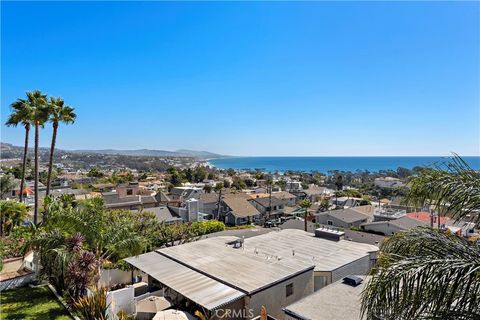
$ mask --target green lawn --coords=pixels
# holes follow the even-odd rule
[[[70,316],[61,303],[60,304],[48,287],[41,287],[37,288],[23,287],[25,288],[14,289],[3,292],[0,293],[0,319],[3,320],[55,320],[71,320]]]

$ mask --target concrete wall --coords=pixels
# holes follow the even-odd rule
[[[200,201],[199,206],[199,211],[203,213],[212,214],[215,216],[216,216],[217,210],[217,204],[216,202],[210,203],[204,203]]]
[[[387,236],[392,235],[402,230],[396,226],[391,224],[386,221],[385,223],[377,224],[369,224],[362,226],[362,230],[374,232],[381,233]]]
[[[125,271],[117,269],[101,269],[100,273],[99,286],[104,287],[112,287],[113,285],[125,283],[123,284],[131,284],[132,280],[132,275],[131,271]]]
[[[336,282],[336,281],[340,280],[349,275],[364,275],[368,274],[371,268],[372,264],[371,260],[370,255],[364,257],[332,271],[332,282]]]
[[[251,297],[246,296],[245,301],[246,309],[252,309],[255,314],[259,316],[262,305],[266,307],[268,314],[282,319],[283,315],[282,308],[301,299],[302,298],[313,293],[314,291],[314,275],[313,270],[309,270],[290,279],[282,282],[252,295]],[[286,286],[293,283],[293,294],[286,298]]]
[[[314,274],[314,291],[316,291],[332,283],[332,276],[331,272],[321,272],[315,271]]]
[[[247,319],[251,318],[249,312],[245,308],[245,299],[242,298],[238,300],[219,308],[211,313],[211,316],[207,319],[214,320],[226,319],[233,320],[240,320]]]
[[[22,267],[23,263],[23,257],[15,257],[17,258],[12,258],[3,260],[3,268],[0,274],[3,274],[9,272],[14,272],[18,270]]]
[[[127,287],[125,288],[108,292],[107,295],[107,305],[110,305],[109,310],[110,308],[111,313],[116,315],[119,311],[123,310],[128,314],[132,314],[136,311],[134,301],[134,287]]]

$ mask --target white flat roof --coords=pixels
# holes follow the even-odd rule
[[[164,285],[170,288],[198,304],[209,310],[213,310],[224,305],[243,297],[245,294],[235,289],[180,264],[156,252],[150,252],[135,257],[125,258],[126,261],[155,279]]]
[[[288,306],[283,309],[286,314],[294,314],[297,318],[313,320],[360,320],[361,300],[360,295],[365,285],[365,282],[368,282],[368,277],[360,276],[364,281],[355,287],[346,284],[341,281],[336,282],[323,288],[316,292]]]
[[[229,285],[241,291],[250,293],[312,268],[316,271],[332,271],[378,251],[378,247],[373,245],[343,240],[335,241],[318,238],[312,234],[299,230],[288,229],[280,231],[275,231],[245,239],[243,247],[239,248],[234,248],[226,243],[238,240],[238,237],[229,236],[210,238],[178,246],[156,250],[162,254],[182,264]]]
[[[272,255],[255,254],[252,250],[246,250],[242,247],[238,248],[234,248],[227,243],[240,239],[238,237],[228,236],[220,236],[222,237],[209,238],[181,245],[157,250],[161,254],[217,280],[246,293],[251,293],[282,281],[293,276],[313,269],[314,265],[312,261],[308,261],[291,256],[285,256],[281,257]],[[252,238],[258,238],[263,236],[257,236]]]
[[[256,250],[259,255],[275,255],[283,257],[291,257],[294,251],[295,259],[315,263],[315,271],[332,271],[338,268],[378,251],[378,247],[373,245],[345,240],[336,241],[319,238],[313,234],[296,229],[285,229],[278,232],[271,232],[267,234],[245,239],[245,250],[250,252]]]

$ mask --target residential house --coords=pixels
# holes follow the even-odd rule
[[[282,201],[283,201],[284,206],[288,206],[292,207],[296,205],[296,203],[297,197],[294,195],[286,191],[278,191],[280,192],[276,192],[272,193],[272,196],[274,196]]]
[[[352,207],[359,206],[362,201],[364,201],[365,200],[361,198],[345,197],[341,197],[335,198],[337,197],[332,197],[331,199],[332,203],[338,206],[345,207]]]
[[[253,193],[259,194],[263,194],[268,192],[268,188],[266,187],[254,187],[251,189]]]
[[[211,215],[213,217],[217,217],[219,201],[219,194],[215,193],[211,192],[213,193],[203,193],[200,195],[199,202],[199,210],[203,213]]]
[[[161,205],[161,206],[142,209],[143,212],[150,212],[154,214],[160,222],[168,224],[172,224],[178,222],[182,222],[183,220],[176,212],[167,206],[165,205]],[[141,210],[135,209],[134,212],[138,212]]]
[[[213,237],[194,242],[161,249],[124,260],[147,275],[146,281],[149,286],[161,289],[164,296],[177,305],[197,305],[207,313],[207,317],[215,319],[215,310],[220,308],[234,310],[252,310],[255,317],[264,305],[271,316],[281,319],[284,314],[282,309],[326,286],[350,274],[366,274],[375,262],[378,247],[344,240],[334,241],[319,238],[300,230],[285,230],[277,232],[272,232],[245,239],[229,236]],[[251,318],[252,314],[245,316],[241,314],[233,319]]]
[[[372,221],[387,221],[394,220],[398,219],[407,215],[407,211],[403,209],[399,209],[388,206],[385,207],[382,207],[378,208],[374,214],[374,220]]]
[[[120,197],[119,193],[114,191],[112,192],[107,192],[101,193],[104,201],[105,207],[112,209],[125,209],[134,210],[144,208],[149,208],[154,207],[158,205],[157,199],[153,196],[132,195]]]
[[[369,222],[361,224],[361,229],[365,231],[377,233],[382,234],[388,236],[392,235],[400,231],[408,230],[413,228],[429,226],[429,224],[416,219],[405,216],[398,219],[387,221],[383,221]]]
[[[203,193],[203,189],[202,188],[194,187],[175,187],[171,189],[170,194],[169,196],[171,200],[178,200],[182,202],[192,198],[199,199],[201,194]]]
[[[345,209],[340,209],[323,212],[316,214],[315,218],[317,223],[326,225],[344,228],[358,227],[362,224],[371,221],[370,217],[367,215],[351,208],[343,208]]]
[[[34,190],[35,186],[35,182],[32,180],[26,180],[25,183],[25,187],[27,187],[31,189],[32,190]],[[40,191],[44,191],[46,190],[46,186],[41,182],[39,180],[38,185],[38,190]]]
[[[287,181],[286,184],[286,191],[291,192],[301,191],[303,189],[302,186],[301,182],[297,181]]]
[[[163,191],[159,191],[154,196],[157,202],[162,205],[174,205],[178,206],[178,203],[181,202],[177,200],[175,201],[171,200],[169,196],[164,192]]]
[[[139,190],[140,191],[138,182],[127,182],[129,183],[124,183],[117,185],[115,189],[119,196],[121,198],[129,196],[138,195],[140,194]]]
[[[237,193],[230,193],[222,194],[222,198],[220,202],[220,215],[218,218],[216,212],[214,212],[214,217],[224,222],[229,225],[240,225],[244,224],[251,223],[260,217],[260,213],[248,200],[252,199],[248,194],[241,192]]]
[[[268,215],[270,218],[278,218],[284,215],[284,208],[285,206],[283,201],[273,196],[270,197],[254,198],[248,201],[259,211],[261,215],[261,219],[266,219]]]
[[[233,225],[240,225],[250,223],[260,218],[260,212],[248,201],[252,198],[250,196],[244,193],[232,193],[223,195],[221,201],[220,219],[225,221],[226,224]]]
[[[375,186],[386,189],[391,189],[404,186],[404,184],[400,179],[392,177],[378,177],[380,178],[376,178],[374,181]]]
[[[333,195],[334,191],[325,187],[322,187],[312,184],[307,188],[309,189],[303,189],[303,190],[306,194],[307,199],[308,199],[313,202],[321,201],[322,199],[327,198]]]

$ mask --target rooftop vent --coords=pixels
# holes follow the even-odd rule
[[[320,227],[316,229],[315,230],[315,235],[316,237],[330,240],[337,241],[344,239],[345,232],[343,232],[340,228],[336,228],[331,226],[320,225]]]
[[[238,239],[227,243],[227,245],[232,246],[234,248],[242,248],[243,246],[243,244],[244,240],[242,239]]]
[[[355,287],[363,282],[363,279],[357,276],[350,275],[344,278],[343,279],[343,283],[344,283],[351,286]]]

